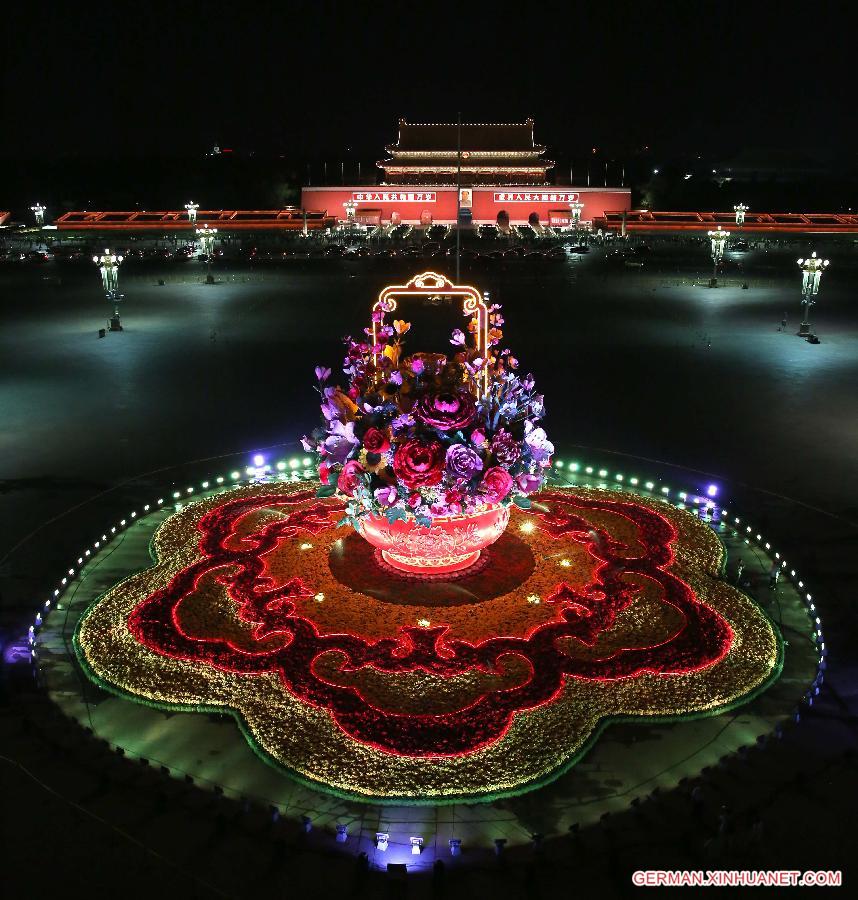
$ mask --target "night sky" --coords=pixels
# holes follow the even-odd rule
[[[844,4],[738,3],[467,3],[346,2],[210,3],[14,4],[5,10],[3,156],[175,156],[200,154],[216,142],[243,152],[312,156],[379,158],[384,144],[395,140],[397,118],[455,121],[456,114],[481,121],[537,120],[537,139],[560,155],[597,145],[607,153],[627,154],[644,145],[681,152],[720,152],[748,147],[808,149],[815,154],[848,153],[856,128],[851,108],[853,76]]]

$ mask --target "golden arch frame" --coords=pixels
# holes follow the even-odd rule
[[[372,308],[373,314],[380,311],[382,320],[385,314],[392,313],[397,309],[397,299],[405,297],[428,297],[440,295],[445,296],[458,297],[462,299],[464,316],[477,317],[477,329],[474,335],[476,351],[486,360],[481,377],[481,396],[488,394],[489,312],[485,297],[474,286],[453,284],[445,275],[430,271],[413,276],[405,285],[392,285],[383,289]],[[371,319],[373,348],[378,344],[378,323],[374,314]],[[378,365],[378,355],[373,349],[373,363]]]

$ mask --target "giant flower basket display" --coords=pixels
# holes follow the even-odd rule
[[[150,546],[156,562],[110,589],[89,607],[74,636],[84,670],[104,688],[162,709],[233,712],[259,756],[302,782],[342,796],[382,802],[431,803],[484,800],[534,790],[574,764],[611,720],[694,717],[728,710],[764,689],[780,672],[782,645],[776,629],[756,603],[723,578],[725,550],[710,526],[655,496],[597,486],[545,485],[551,446],[538,424],[544,403],[508,353],[499,348],[501,315],[476,292],[430,272],[380,295],[365,341],[348,340],[348,388],[332,387],[327,369],[317,371],[326,425],[307,441],[320,452],[320,481],[313,484],[264,479],[227,488],[177,508],[155,529]],[[404,350],[405,320],[384,321],[405,293],[462,297],[468,328],[453,333],[453,357]]]
[[[386,287],[373,307],[371,323],[360,340],[347,338],[344,371],[349,380],[345,388],[330,383],[331,369],[321,366],[316,371],[325,426],[304,439],[305,448],[319,453],[322,498],[338,493],[347,499],[344,520],[380,551],[383,560],[398,570],[418,575],[448,575],[476,564],[483,549],[497,540],[508,524],[510,504],[528,509],[528,495],[540,489],[554,448],[538,423],[544,412],[543,396],[537,393],[532,375],[520,376],[518,362],[508,349],[501,349],[503,318],[498,304],[489,306],[476,288],[454,285],[442,275],[427,271],[402,286]],[[411,324],[401,318],[386,322],[385,317],[396,312],[399,299],[442,295],[461,300],[468,327],[452,331],[453,354],[405,351]]]

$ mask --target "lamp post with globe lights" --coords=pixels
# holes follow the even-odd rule
[[[218,230],[205,225],[201,228],[197,228],[196,233],[201,245],[202,250],[207,262],[207,269],[206,284],[214,284],[214,279],[211,270],[211,265],[213,253],[215,236]]]
[[[339,231],[350,236],[356,224],[355,221],[356,202],[351,198],[344,202],[343,206],[345,210],[346,217],[344,221],[340,224]]]
[[[581,214],[584,207],[583,203],[577,200],[569,201],[569,205],[571,216],[572,224],[577,240],[577,234],[581,219]]]
[[[44,226],[44,214],[46,210],[46,207],[39,203],[37,203],[29,209],[34,213],[37,226]]]
[[[711,242],[711,254],[713,262],[713,274],[710,280],[710,287],[717,287],[717,279],[718,267],[723,257],[726,246],[727,239],[731,233],[718,226],[718,228],[707,232]]]
[[[819,258],[814,250],[809,258],[796,260],[802,271],[802,296],[803,318],[798,335],[806,337],[812,335],[812,329],[809,320],[810,307],[816,302],[814,298],[819,291],[822,274],[829,264],[829,260]]]
[[[744,227],[745,215],[749,208],[746,204],[741,203],[734,206],[735,218],[737,228],[738,227]]]
[[[118,292],[118,273],[119,267],[123,260],[123,256],[111,253],[110,249],[106,249],[104,254],[92,257],[94,262],[99,268],[104,291],[108,301],[113,305],[113,314],[109,320],[109,331],[123,331],[121,324],[118,305],[124,296]]]
[[[195,203],[192,201],[184,205],[188,215],[189,221],[191,225],[195,225],[197,218],[197,211],[199,208],[199,204]]]

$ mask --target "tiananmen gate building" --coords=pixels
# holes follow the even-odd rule
[[[537,224],[564,226],[571,224],[570,202],[582,202],[581,222],[630,209],[631,191],[627,188],[596,188],[550,184],[548,174],[555,164],[542,156],[547,148],[535,143],[533,119],[520,123],[490,124],[444,124],[412,123],[400,119],[398,141],[386,148],[389,157],[377,164],[383,175],[379,186],[303,187],[302,208],[345,220],[347,202],[355,205],[355,220],[363,225],[396,224],[456,224],[458,185],[461,221],[477,224]]]

